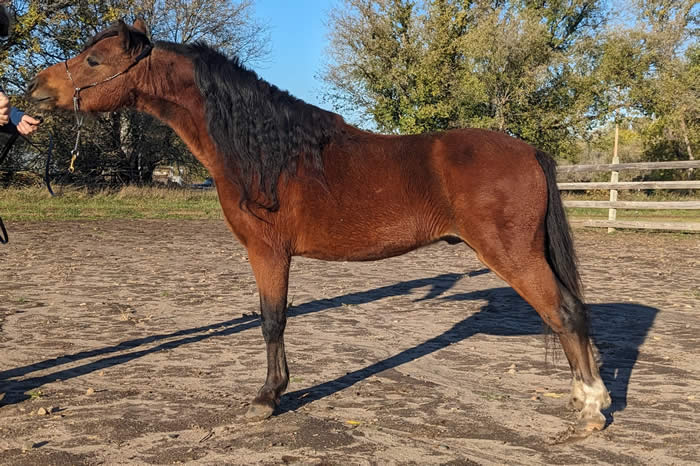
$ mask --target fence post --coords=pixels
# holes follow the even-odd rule
[[[618,125],[616,122],[615,129],[615,134],[613,154],[612,164],[619,164],[618,149]],[[610,189],[610,196],[609,200],[612,202],[616,202],[618,197],[618,191],[615,189]],[[616,221],[616,208],[610,208],[609,211],[608,221]],[[616,184],[619,180],[619,171],[611,171],[611,182]],[[612,233],[616,230],[612,227],[608,227],[608,233]]]

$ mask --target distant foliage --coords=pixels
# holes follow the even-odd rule
[[[322,76],[327,86],[326,99],[338,109],[360,109],[380,132],[414,133],[469,126],[503,131],[526,140],[560,158],[575,160],[581,156],[581,146],[611,119],[637,119],[650,157],[663,138],[665,158],[688,158],[699,143],[698,18],[700,7],[695,0],[638,0],[605,2],[598,0],[568,0],[547,2],[495,0],[343,0],[330,16],[331,42],[327,52],[329,63]]]
[[[53,0],[14,0],[16,19],[13,34],[0,51],[0,76],[5,87],[13,95],[13,104],[32,112],[31,106],[21,100],[21,93],[27,82],[38,70],[75,55],[92,36],[121,17],[131,24],[136,18],[143,18],[149,26],[154,40],[165,40],[183,43],[204,40],[229,54],[235,54],[246,63],[256,63],[268,54],[267,29],[253,18],[254,0],[85,0],[68,2]],[[76,174],[71,177],[74,181],[125,184],[149,181],[154,168],[159,165],[176,165],[202,176],[201,167],[171,129],[149,116],[128,110],[88,118],[83,132],[80,158],[76,162]],[[44,127],[54,134],[54,169],[65,173],[74,141],[74,117],[69,114],[47,114]],[[14,170],[38,165],[36,151],[26,146],[18,146],[7,165]],[[43,130],[34,135],[35,142],[47,147],[49,131]]]

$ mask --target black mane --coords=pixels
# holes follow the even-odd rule
[[[230,59],[202,43],[186,45],[158,41],[155,47],[169,50],[193,60],[196,84],[204,98],[208,132],[235,175],[235,180],[242,190],[241,206],[251,202],[272,212],[278,208],[277,185],[283,172],[293,176],[301,159],[318,174],[322,174],[322,163],[321,154],[324,147],[332,138],[337,126],[334,120],[335,114],[306,103],[258,77],[256,73],[243,66],[237,58]],[[254,199],[249,198],[256,190],[260,194]]]

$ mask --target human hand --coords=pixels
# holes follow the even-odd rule
[[[8,97],[4,93],[0,92],[0,126],[6,125],[10,120],[10,103]]]
[[[22,118],[20,122],[17,126],[17,129],[20,134],[25,136],[30,134],[34,132],[37,128],[40,123],[40,120],[38,120],[25,114]]]

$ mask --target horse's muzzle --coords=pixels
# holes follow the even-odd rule
[[[40,86],[40,80],[36,77],[29,82],[26,92],[26,96],[35,103],[39,104],[39,108],[48,109],[53,108],[55,105],[56,98],[47,86]]]

